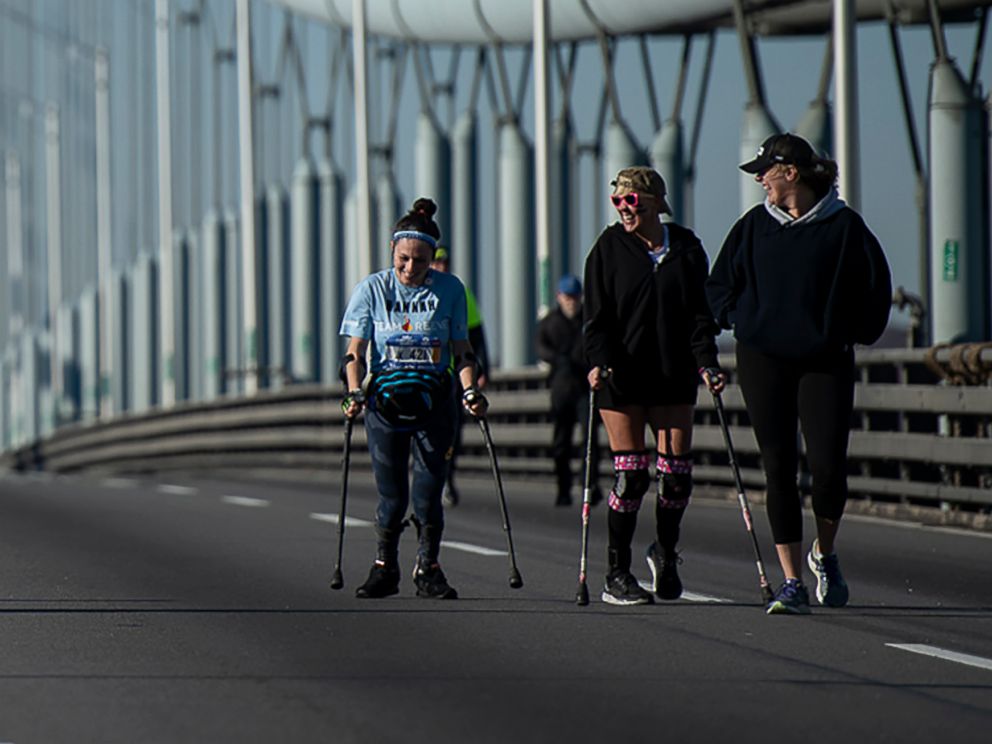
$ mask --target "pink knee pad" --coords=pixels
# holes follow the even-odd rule
[[[639,510],[644,495],[650,487],[650,476],[648,470],[650,459],[648,453],[644,452],[614,453],[615,483],[609,495],[608,502],[609,508],[614,511],[624,513],[635,512]]]
[[[657,458],[658,490],[658,503],[661,508],[682,509],[687,507],[690,499],[693,485],[692,477],[693,461],[691,455],[663,455],[659,454]]]

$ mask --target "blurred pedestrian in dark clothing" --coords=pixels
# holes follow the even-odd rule
[[[478,306],[478,301],[469,286],[465,284],[468,330],[468,338],[476,357],[478,372],[477,384],[480,390],[486,387],[489,375],[488,352],[482,316]],[[459,407],[455,429],[455,438],[449,463],[448,475],[443,492],[443,501],[446,506],[452,507],[457,506],[460,501],[460,494],[455,484],[456,463],[462,444],[462,429],[464,422],[464,415]],[[451,260],[448,248],[439,243],[430,268],[445,273],[451,273]]]
[[[540,359],[550,365],[551,411],[553,422],[552,450],[557,487],[556,506],[567,506],[571,504],[573,437],[575,425],[579,423],[583,432],[588,430],[588,386],[586,365],[582,342],[582,289],[580,279],[568,273],[561,278],[556,295],[557,307],[541,320],[537,330],[537,352]],[[597,503],[603,498],[597,485],[599,449],[594,431],[591,468],[592,502]]]

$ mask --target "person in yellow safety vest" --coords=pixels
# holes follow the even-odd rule
[[[488,381],[489,363],[482,316],[475,296],[468,284],[463,282],[465,286],[467,309],[468,335],[470,343],[475,353],[479,372],[477,382],[480,389],[484,389]],[[449,463],[448,478],[443,491],[443,503],[451,508],[459,503],[460,496],[454,482],[457,455],[461,445],[461,426],[463,418],[459,410],[455,431],[455,438]],[[447,247],[438,244],[431,267],[435,270],[450,273],[450,255]]]

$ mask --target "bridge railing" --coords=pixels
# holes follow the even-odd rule
[[[973,349],[970,358],[953,350],[863,350],[857,356],[860,377],[855,392],[855,426],[850,439],[850,488],[854,499],[985,513],[992,511],[992,389],[988,381],[992,350]],[[341,388],[298,385],[248,398],[232,398],[209,403],[183,404],[137,417],[122,416],[110,422],[68,427],[35,444],[2,454],[0,466],[23,471],[123,474],[168,471],[280,471],[297,475],[338,470],[343,442]],[[491,401],[489,421],[505,474],[534,480],[550,490],[552,430],[546,372],[537,368],[495,372],[488,394]],[[731,486],[732,476],[711,397],[701,388],[693,437],[698,482]],[[721,362],[732,378],[723,398],[745,486],[761,491],[764,484],[758,449],[734,375],[733,355],[722,355]],[[488,474],[489,463],[480,430],[466,420],[458,469]],[[355,427],[354,467],[369,468],[363,427]],[[604,480],[610,472],[605,436],[600,426]],[[801,463],[800,484],[808,489],[809,473]],[[575,430],[577,463],[584,433]],[[974,372],[967,380],[955,371]]]

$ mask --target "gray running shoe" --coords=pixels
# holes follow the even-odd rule
[[[836,552],[828,555],[819,555],[818,548],[818,542],[814,541],[807,556],[807,564],[818,580],[815,593],[821,605],[832,607],[842,607],[847,604],[849,597],[848,587],[841,573]]]

